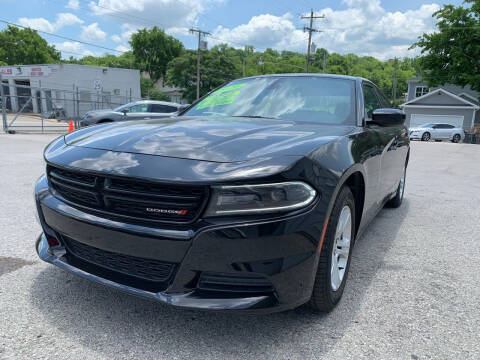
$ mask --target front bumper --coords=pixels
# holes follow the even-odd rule
[[[422,133],[410,133],[409,136],[410,140],[419,139],[423,138],[422,137]]]
[[[117,289],[179,307],[208,310],[239,310],[257,312],[273,312],[294,308],[308,301],[312,290],[318,258],[317,246],[323,224],[322,207],[315,204],[305,212],[266,220],[237,223],[212,224],[193,230],[160,229],[122,223],[98,217],[71,207],[50,193],[46,178],[42,177],[36,184],[35,193],[37,208],[44,232],[37,240],[36,247],[39,257],[43,260],[82,277]],[[138,286],[117,273],[112,277],[112,271],[92,271],[73,261],[68,247],[62,239],[67,237],[85,245],[109,252],[135,257],[165,261],[176,264],[176,270],[164,288],[158,291]],[[271,283],[272,291],[263,292],[219,291],[205,291],[199,287],[199,280],[207,273],[229,276],[260,277]],[[49,247],[45,233],[59,240],[60,246]]]

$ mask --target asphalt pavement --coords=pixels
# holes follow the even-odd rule
[[[34,182],[44,169],[41,152],[54,135],[0,135],[0,359],[328,359],[480,359],[480,145],[412,142],[411,159],[407,174],[406,197],[400,209],[383,209],[356,244],[344,297],[336,309],[328,314],[314,314],[304,307],[282,313],[261,316],[179,310],[129,295],[91,283],[40,261],[34,250],[34,242],[41,229],[35,220],[32,193]]]

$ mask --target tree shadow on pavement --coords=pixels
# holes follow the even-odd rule
[[[330,351],[354,322],[356,314],[361,308],[366,293],[377,273],[384,265],[384,257],[394,243],[403,241],[399,230],[408,214],[409,202],[407,198],[399,209],[383,209],[356,244],[344,297],[335,310],[328,314],[314,314],[305,306],[287,312],[265,315],[250,315],[230,313],[203,312],[177,309],[122,293],[77,277],[52,266],[45,266],[34,280],[31,289],[31,302],[42,315],[44,321],[64,334],[72,342],[95,351],[100,357],[113,358],[222,358],[317,358]]]

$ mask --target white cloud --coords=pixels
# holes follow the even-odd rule
[[[54,29],[54,24],[51,23],[47,20],[43,18],[18,18],[18,23],[23,26],[32,28],[33,29],[48,32],[52,32],[56,29]]]
[[[65,6],[68,8],[70,8],[74,10],[78,10],[79,8],[79,0],[69,0],[68,4]]]
[[[80,38],[85,41],[101,41],[99,42],[105,41],[107,33],[100,29],[100,28],[96,22],[87,26],[83,26]]]
[[[111,40],[117,43],[121,42],[122,40],[122,39],[119,35],[115,34],[111,36]]]
[[[120,51],[126,51],[130,50],[129,43],[132,34],[138,30],[140,26],[132,24],[124,23],[121,27],[121,31],[123,31],[119,34],[115,34],[111,36],[111,40],[117,43],[122,43],[115,48]]]
[[[90,50],[85,49],[84,45],[80,43],[76,42],[68,41],[64,41],[66,42],[52,43],[57,50],[61,51],[64,58],[69,58],[71,55],[75,58],[79,58],[85,56],[99,56],[103,55],[99,52],[93,52]]]
[[[77,42],[65,41],[66,42],[55,43],[51,44],[54,45],[57,50],[68,52],[80,53],[81,50],[83,50],[83,45]]]
[[[56,15],[56,22],[51,22],[46,19],[42,18],[27,18],[23,17],[18,19],[19,24],[23,26],[30,27],[37,30],[48,32],[53,32],[58,30],[64,27],[73,25],[82,24],[84,21],[80,19],[75,15],[70,13],[60,13]]]
[[[90,1],[89,5],[94,14],[101,16],[112,14],[117,16],[111,18],[114,20],[124,22],[124,16],[130,17],[128,21],[132,24],[141,27],[151,27],[155,25],[166,30],[170,33],[169,29],[181,27],[187,28],[197,23],[198,17],[213,5],[225,2],[227,0],[98,0]]]
[[[220,26],[213,32],[212,42],[217,44],[226,40],[231,41],[230,45],[241,44],[252,44],[258,49],[263,49],[269,47],[273,47],[277,49],[282,49],[299,50],[304,44],[307,36],[302,30],[298,30],[291,20],[292,17],[289,13],[282,16],[277,16],[268,14],[265,14],[252,17],[248,23],[240,25],[232,29],[225,28]]]
[[[322,33],[314,33],[313,40],[318,47],[323,47],[332,52],[347,53],[351,52],[360,55],[369,55],[384,59],[400,56],[414,55],[419,50],[407,50],[422,33],[434,31],[435,21],[430,15],[441,7],[436,4],[424,4],[420,8],[403,12],[389,12],[382,8],[380,0],[342,0],[346,8],[341,10],[334,10],[330,8],[321,9],[317,13],[325,15],[325,19],[320,19],[315,21],[314,27],[321,29]],[[232,46],[238,46],[233,43],[250,44],[260,49],[268,47],[280,50],[305,51],[307,34],[300,30],[298,24],[294,24],[294,18],[289,14],[278,16],[267,14],[251,17],[249,22],[230,29],[219,26],[213,31],[213,37],[224,40],[210,39],[209,42],[215,44],[228,40]]]
[[[126,46],[122,45],[117,45],[119,46],[115,47],[115,50],[122,52],[125,52],[130,50],[130,48]]]
[[[84,22],[83,20],[79,19],[76,15],[69,13],[61,13],[57,14],[57,21],[56,19],[55,25],[56,29],[58,29],[65,26],[69,26],[79,24],[83,24]]]

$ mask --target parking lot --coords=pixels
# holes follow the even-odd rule
[[[179,310],[112,290],[76,277],[39,260],[34,249],[34,242],[41,229],[35,220],[32,195],[33,183],[43,170],[42,149],[55,135],[18,135],[0,135],[1,208],[0,214],[0,359],[161,359],[228,359],[233,358],[316,359],[480,359],[480,297],[480,145],[413,142],[407,177],[406,197],[400,209],[383,209],[357,243],[343,300],[331,314],[314,314],[304,307],[283,313],[259,316]]]

